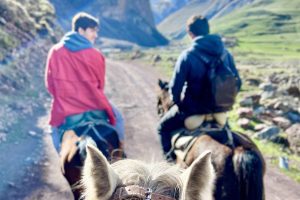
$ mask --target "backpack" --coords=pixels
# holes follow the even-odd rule
[[[212,60],[208,60],[208,59],[202,56],[201,57],[208,67],[207,72],[208,86],[207,91],[210,101],[211,99],[210,105],[211,111],[215,113],[218,112],[222,112],[231,110],[235,102],[236,97],[238,92],[238,79],[236,75],[227,64],[225,61],[226,56],[229,54],[225,51],[221,56],[216,58]]]

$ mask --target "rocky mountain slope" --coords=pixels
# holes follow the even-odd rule
[[[41,99],[45,98],[46,93],[44,87],[43,81],[44,71],[44,67],[48,50],[53,43],[55,39],[56,26],[54,25],[55,15],[54,7],[46,0],[1,0],[0,5],[0,83],[0,139],[0,144],[7,141],[8,143],[19,137],[27,137],[20,131],[26,128],[24,124],[26,120],[32,120],[35,115],[41,110],[43,102]]]
[[[55,16],[55,12],[53,7],[48,0],[1,0],[0,3],[0,63],[6,62],[5,58],[8,56],[13,56],[12,53],[19,47],[33,40],[37,36],[49,35],[53,35],[54,20]]]
[[[153,10],[154,19],[156,24],[158,24],[165,18],[174,12],[178,10],[187,4],[190,0],[150,0],[152,10]]]
[[[51,0],[51,1],[55,7],[58,21],[66,31],[71,29],[70,22],[73,15],[80,11],[84,11],[92,14],[100,18],[100,34],[102,37],[115,39],[128,41],[143,46],[151,46],[166,45],[168,42],[156,29],[149,0],[95,0],[88,1],[80,0],[66,0],[62,4],[60,0]]]
[[[185,29],[185,25],[187,20],[191,15],[196,14],[200,14],[209,18],[209,19],[223,16],[231,12],[236,9],[244,6],[254,1],[252,0],[217,0],[219,1],[211,0],[190,0],[187,4],[177,11],[170,15],[161,22],[158,26],[159,31],[169,38],[172,39],[182,39],[186,34]]]

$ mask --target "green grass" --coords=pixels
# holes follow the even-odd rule
[[[17,39],[13,37],[2,29],[0,29],[0,60],[1,60],[7,55],[5,55],[7,50],[10,50],[16,47],[19,44],[19,40],[18,42]]]
[[[250,61],[254,59],[262,62],[269,61],[275,62],[280,61],[299,60],[300,54],[300,13],[299,15],[300,2],[296,0],[289,1],[287,4],[279,0],[264,0],[239,9],[220,19],[216,19],[211,22],[212,32],[221,34],[228,37],[236,37],[238,40],[238,45],[231,49],[237,56],[239,61]]]
[[[258,140],[254,140],[259,149],[263,152],[264,156],[269,159],[271,164],[276,168],[279,164],[279,157],[283,156],[288,158],[289,162],[289,170],[287,170],[281,169],[281,173],[282,172],[299,183],[300,183],[300,157],[290,153],[287,151],[283,151],[280,145],[269,142],[263,142]]]
[[[17,46],[18,43],[15,38],[12,37],[12,36],[5,32],[1,29],[0,30],[0,44],[1,48],[9,48],[11,49]]]

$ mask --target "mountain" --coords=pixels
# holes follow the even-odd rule
[[[64,0],[64,3],[61,3],[61,0],[51,0],[56,10],[57,19],[65,31],[70,30],[72,17],[79,11],[84,11],[100,18],[100,36],[113,39],[124,40],[143,46],[156,46],[168,44],[168,40],[157,31],[155,25],[149,0],[92,0],[88,1],[82,0]]]
[[[231,12],[254,1],[252,0],[217,0],[219,1],[211,0],[190,0],[186,5],[163,20],[158,26],[158,30],[167,37],[171,39],[182,39],[186,34],[185,28],[186,22],[189,17],[194,14],[200,14],[207,17],[209,19],[223,16]]]
[[[178,10],[187,4],[188,1],[191,1],[189,0],[150,0],[152,10],[153,10],[154,19],[156,24],[158,24],[165,18],[174,12]]]

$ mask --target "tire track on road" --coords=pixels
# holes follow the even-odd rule
[[[126,150],[129,157],[144,160],[162,160],[162,153],[156,129],[158,121],[158,118],[156,112],[156,87],[158,74],[153,69],[149,69],[149,66],[142,66],[138,64],[125,62],[117,62],[108,60],[107,65],[107,83],[106,87],[108,96],[120,109],[124,115],[125,120],[126,138]]]

